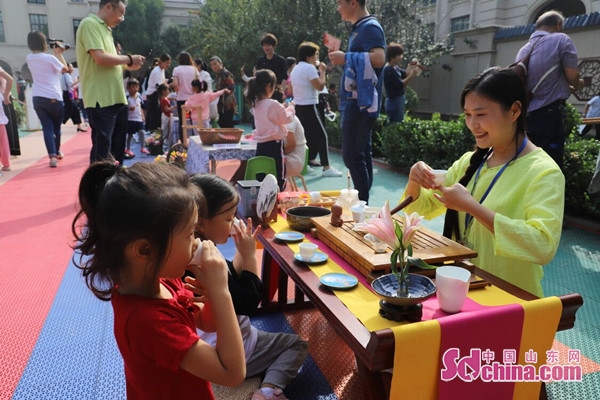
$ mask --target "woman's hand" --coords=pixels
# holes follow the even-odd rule
[[[434,193],[434,196],[448,208],[453,210],[471,213],[474,206],[478,204],[467,189],[462,184],[457,183],[449,187],[441,186],[437,188],[440,193]]]
[[[431,167],[422,161],[419,161],[411,167],[409,174],[409,182],[417,185],[426,189],[436,189],[437,187],[435,183],[435,176]]]

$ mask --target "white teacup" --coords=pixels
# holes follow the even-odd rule
[[[440,169],[435,169],[432,171],[434,175],[435,176],[434,181],[437,186],[443,186],[446,177],[447,171],[448,170]]]
[[[368,206],[364,208],[363,212],[363,216],[364,220],[366,220],[370,218],[375,217],[379,215],[381,211],[381,208],[377,207]]]
[[[317,191],[314,191],[309,193],[310,199],[312,203],[316,203],[320,201],[321,199],[321,193]]]
[[[362,222],[363,218],[364,206],[361,206],[358,204],[353,206],[349,209],[351,210],[354,222],[357,223]]]
[[[460,311],[463,305],[468,293],[471,274],[467,269],[455,266],[443,266],[436,269],[436,277],[437,297],[439,304],[441,310],[447,313],[456,313]]]
[[[311,260],[314,256],[318,247],[316,244],[312,243],[300,243],[299,246],[300,254],[303,260]]]

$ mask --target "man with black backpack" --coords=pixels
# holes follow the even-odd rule
[[[543,13],[536,21],[536,30],[530,37],[529,42],[520,49],[515,60],[523,60],[529,55],[527,69],[526,88],[532,95],[529,103],[526,124],[528,136],[532,142],[546,151],[562,169],[563,163],[564,144],[566,135],[564,125],[564,109],[565,101],[573,91],[580,89],[583,83],[577,68],[578,58],[574,43],[568,35],[562,33],[564,18],[560,12],[554,10]]]

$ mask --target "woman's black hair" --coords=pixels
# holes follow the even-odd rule
[[[307,59],[315,55],[315,53],[319,51],[319,46],[316,44],[312,42],[302,42],[299,46],[298,48],[297,59],[299,62],[302,61],[306,62]]]
[[[276,77],[273,71],[266,69],[262,69],[257,71],[256,71],[254,75],[248,82],[246,93],[246,97],[251,104],[255,105],[256,101],[266,98],[266,89],[269,84],[275,87],[276,83]]]
[[[205,203],[206,205],[205,212],[199,213],[200,218],[210,219],[223,212],[223,207],[229,204],[233,201],[239,201],[239,196],[234,187],[226,180],[219,176],[212,174],[199,173],[192,175],[190,179],[191,183],[201,189],[204,194]]]
[[[517,125],[514,139],[516,144],[520,136],[525,136],[526,132],[527,96],[525,88],[519,77],[515,72],[508,68],[493,67],[484,71],[473,78],[466,85],[461,94],[460,100],[461,108],[464,108],[466,95],[472,92],[476,93],[488,99],[501,105],[504,110],[509,110],[516,102],[520,102],[521,112],[517,120]],[[475,151],[471,157],[469,165],[458,183],[466,187],[480,165],[489,149],[477,147]],[[459,242],[462,238],[459,228],[458,212],[455,210],[448,209],[445,216],[443,235]]]
[[[204,92],[208,90],[208,86],[207,82],[198,80],[199,79],[195,79],[191,82],[191,86],[199,90],[197,91],[200,92]]]
[[[194,211],[202,201],[202,193],[196,186],[191,184],[188,175],[180,168],[169,164],[139,162],[127,168],[122,168],[115,165],[114,161],[107,160],[95,163],[88,167],[80,182],[78,195],[80,208],[73,221],[71,227],[76,242],[72,247],[77,251],[73,258],[74,264],[82,270],[88,288],[101,300],[110,300],[112,288],[118,283],[126,263],[125,256],[126,247],[134,241],[141,239],[147,240],[150,245],[154,260],[152,271],[147,277],[149,283],[157,279],[161,267],[168,254],[173,235],[190,221]]]
[[[193,60],[191,56],[188,52],[183,51],[181,52],[180,52],[177,58],[179,66],[180,65],[191,65],[193,64]]]
[[[28,33],[27,40],[28,46],[31,51],[45,51],[46,37],[44,33],[40,31],[33,31]]]

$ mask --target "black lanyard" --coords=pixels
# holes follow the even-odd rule
[[[482,204],[495,184],[498,179],[510,163],[514,161],[523,150],[528,140],[526,136],[521,145],[512,158],[504,164],[500,170],[496,174],[480,200],[479,203]],[[486,154],[480,164],[476,173],[475,179],[473,187],[471,191],[471,195],[473,195],[483,166],[487,160],[493,152],[493,148],[491,148]],[[466,240],[466,236],[467,230],[473,218],[470,214],[466,213],[465,218],[465,228],[463,238],[463,240]]]

